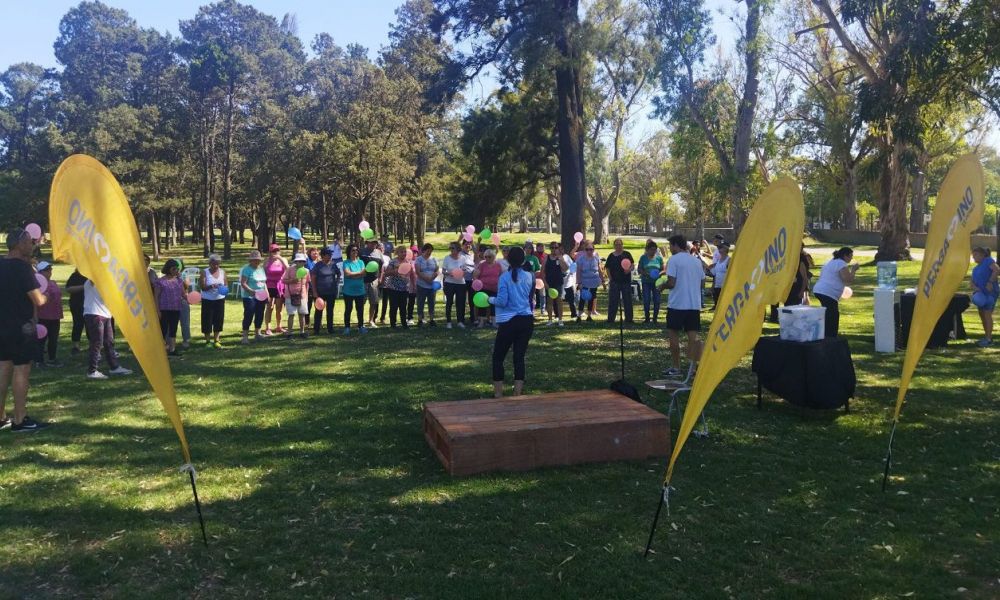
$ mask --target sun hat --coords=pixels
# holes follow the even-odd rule
[[[303,253],[297,253],[294,257],[293,262],[302,262],[304,263],[308,261],[308,260],[307,256]]]
[[[269,252],[279,251],[280,250],[280,246],[276,243],[272,243],[269,247]]]
[[[40,261],[37,266],[36,269],[39,273],[47,269],[51,269],[52,268],[52,264],[46,261]]]
[[[258,250],[252,250],[249,254],[248,259],[249,261],[256,260],[262,260],[262,255],[260,251]]]

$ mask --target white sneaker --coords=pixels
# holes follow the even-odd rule
[[[457,323],[457,327],[463,329],[467,328],[466,327],[464,323],[460,321],[460,322]]]
[[[374,321],[373,321],[368,324],[368,328],[373,329],[377,329],[378,327]]]
[[[87,374],[87,378],[92,379],[99,380],[103,380],[108,379],[108,376],[99,371],[95,371]]]
[[[452,324],[451,322],[447,322],[445,326],[446,329],[452,329]]]
[[[556,325],[556,321],[550,320],[546,322],[546,326],[552,326]]]
[[[413,326],[415,325],[415,321],[411,319],[407,321],[407,325],[409,326]]]
[[[557,321],[557,326],[559,327],[563,327],[564,325],[563,321],[561,319]]]
[[[111,374],[116,375],[129,375],[133,373],[133,371],[120,366],[108,372]]]

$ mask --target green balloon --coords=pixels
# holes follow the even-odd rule
[[[301,279],[304,278],[308,275],[308,271],[305,267],[301,267],[297,269],[296,273],[297,277]]]
[[[373,261],[367,263],[365,267],[365,271],[369,273],[375,273],[379,271],[379,266],[377,262]]]
[[[366,240],[372,239],[375,235],[373,230],[369,228],[370,229],[366,229],[361,232],[361,236]]]
[[[659,287],[666,284],[668,280],[668,277],[664,275],[657,279],[655,283],[656,286]]]
[[[473,297],[473,301],[474,305],[480,308],[487,308],[489,305],[489,295],[481,291],[476,293]]]
[[[559,291],[557,289],[553,288],[549,288],[548,292],[548,296],[552,299],[556,299],[559,295]]]
[[[492,239],[492,232],[489,228],[485,228],[481,231],[480,236],[482,240],[487,240],[487,241]]]

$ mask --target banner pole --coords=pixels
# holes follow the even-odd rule
[[[890,435],[885,462],[885,466],[882,487],[882,491],[885,492],[887,488],[887,483],[891,465],[892,451],[892,446],[895,432],[898,421],[894,419]]]
[[[181,471],[186,471],[189,475],[195,505],[203,538],[203,542],[206,547],[208,546],[205,525],[203,517],[199,498],[196,485],[196,476],[195,471],[192,465],[188,464],[182,467]]]
[[[658,521],[664,501],[664,497],[667,492],[667,486],[665,483],[658,495],[658,501],[646,547],[643,556],[645,559],[651,550],[651,546],[657,527]]]

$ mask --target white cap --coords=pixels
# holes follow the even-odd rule
[[[37,265],[36,270],[39,272],[46,270],[48,268],[52,267],[52,264],[46,261],[40,261]]]
[[[303,253],[297,253],[294,257],[293,263],[294,262],[307,262],[308,260],[305,254]]]

